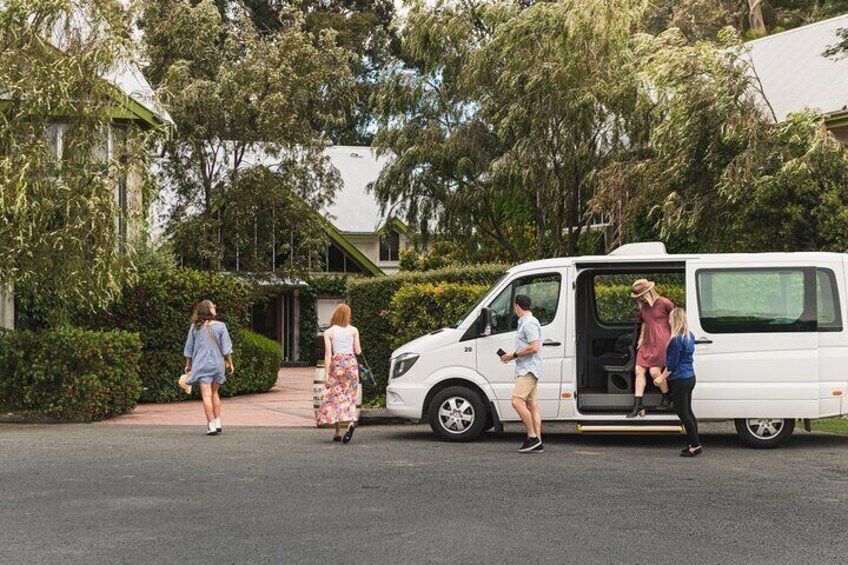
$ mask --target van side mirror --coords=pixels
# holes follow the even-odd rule
[[[478,321],[478,335],[483,336],[488,336],[492,334],[493,316],[491,308],[485,307],[481,309]]]

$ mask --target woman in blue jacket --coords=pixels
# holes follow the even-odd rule
[[[669,318],[671,329],[671,335],[666,352],[666,367],[660,377],[654,381],[657,386],[664,380],[668,381],[675,411],[683,424],[688,438],[688,446],[681,451],[680,455],[686,457],[695,457],[703,452],[699,437],[696,418],[692,410],[692,395],[696,382],[693,359],[695,347],[695,337],[689,330],[685,309],[677,307],[670,313]]]

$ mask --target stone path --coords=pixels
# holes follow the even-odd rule
[[[284,368],[279,371],[277,384],[268,393],[243,396],[223,399],[222,414],[222,422],[223,426],[315,427],[312,403],[312,383],[315,372],[315,368]],[[105,425],[185,425],[202,426],[205,422],[200,401],[187,401],[185,402],[158,404],[141,404],[132,413],[105,421]]]

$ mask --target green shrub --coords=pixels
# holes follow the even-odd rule
[[[490,286],[504,274],[508,268],[506,265],[491,264],[470,267],[454,268],[432,271],[401,273],[391,276],[348,280],[348,304],[351,306],[353,321],[360,331],[363,349],[371,365],[378,383],[374,390],[365,390],[369,396],[381,391],[387,379],[391,352],[393,349],[391,336],[393,329],[388,318],[391,308],[391,301],[397,291],[403,286],[409,284],[451,282]]]
[[[141,342],[137,334],[120,331],[99,332],[68,327],[37,332],[27,331],[10,331],[0,334],[0,403],[17,410],[37,412],[61,419],[75,421],[94,421],[131,411],[136,407],[142,388],[139,372],[141,352]]]
[[[395,348],[405,343],[435,330],[455,324],[487,290],[490,286],[455,283],[421,283],[405,285],[398,290],[392,299],[388,317],[393,329],[391,344]]]
[[[227,380],[220,390],[220,395],[228,397],[254,393],[267,392],[276,384],[281,358],[281,348],[277,342],[266,337],[248,330],[239,330],[234,337],[234,352],[238,351],[238,356],[234,360],[236,370],[233,376],[227,375]]]
[[[612,285],[595,285],[596,304],[600,320],[609,323],[633,323],[637,306],[630,296],[632,289],[630,284],[616,284]],[[655,287],[658,293],[672,301],[676,306],[686,307],[685,287],[680,285],[658,283]]]
[[[171,271],[153,271],[140,274],[137,282],[125,290],[121,299],[107,312],[101,314],[94,324],[102,328],[117,328],[138,333],[142,341],[142,402],[170,402],[184,399],[185,395],[175,384],[184,367],[183,349],[190,324],[191,314],[196,303],[204,299],[211,299],[217,305],[217,319],[226,323],[234,343],[234,356],[237,369],[244,364],[239,346],[239,330],[249,327],[250,308],[254,300],[253,286],[247,282],[222,273],[178,269]]]

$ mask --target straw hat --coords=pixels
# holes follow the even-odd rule
[[[631,298],[638,298],[644,295],[653,289],[655,285],[655,283],[646,279],[638,279],[633,283],[632,288]]]

